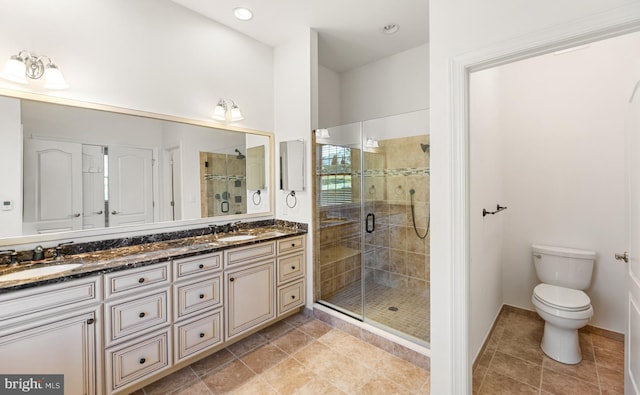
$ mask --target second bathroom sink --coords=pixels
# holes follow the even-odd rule
[[[244,241],[253,239],[257,237],[256,235],[249,235],[243,234],[245,235],[239,235],[225,236],[217,238],[217,241],[224,242],[229,242]]]
[[[68,264],[45,266],[18,271],[4,275],[0,275],[0,282],[12,281],[29,279],[63,272],[72,270],[83,265],[80,263],[75,263],[73,264]]]

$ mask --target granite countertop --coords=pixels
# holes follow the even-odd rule
[[[99,274],[149,265],[174,259],[200,255],[237,247],[250,245],[306,233],[306,231],[274,226],[255,228],[224,234],[196,236],[142,244],[65,256],[60,260],[31,261],[11,266],[0,268],[0,276],[33,268],[69,264],[82,264],[79,267],[58,273],[18,280],[0,281],[0,294],[12,291],[48,284],[63,282],[75,279]],[[248,240],[230,241],[221,240],[227,236],[252,235],[257,236]]]

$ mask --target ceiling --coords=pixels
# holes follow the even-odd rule
[[[309,26],[319,32],[319,63],[337,72],[343,72],[420,45],[428,42],[428,0],[176,0],[172,1],[268,45],[274,47],[303,32]],[[233,15],[233,9],[240,6],[247,7],[253,11],[254,17],[249,21],[238,21]],[[399,24],[399,31],[392,35],[381,34],[381,27],[392,23]]]

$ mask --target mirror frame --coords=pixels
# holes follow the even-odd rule
[[[267,175],[269,182],[269,211],[260,213],[240,214],[173,221],[156,222],[147,224],[133,225],[110,228],[104,228],[53,233],[15,236],[0,238],[0,247],[17,246],[27,246],[39,244],[54,245],[59,242],[70,240],[83,242],[177,231],[206,226],[207,224],[243,220],[261,220],[275,218],[275,191],[276,187],[275,168],[275,138],[274,133],[226,125],[213,122],[120,107],[22,91],[18,91],[0,88],[0,96],[41,102],[80,108],[148,118],[197,126],[268,137],[269,151]]]

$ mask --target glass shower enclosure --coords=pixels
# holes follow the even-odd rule
[[[429,154],[428,115],[426,110],[399,115],[316,130],[314,134],[315,242],[315,299],[319,303],[422,345],[429,345],[429,297]]]

